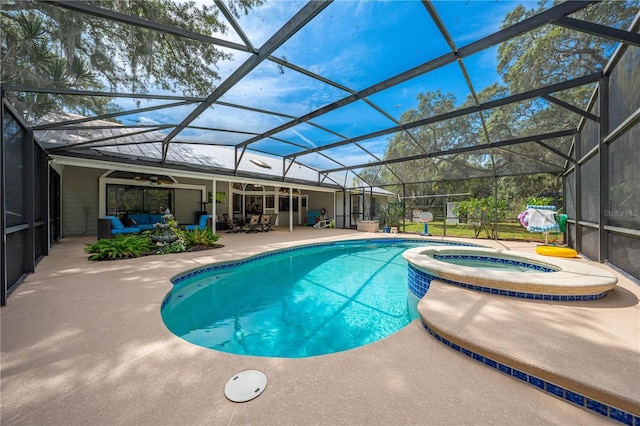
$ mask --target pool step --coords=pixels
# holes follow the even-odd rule
[[[522,380],[552,395],[622,423],[640,426],[640,396],[637,392],[637,385],[640,381],[640,355],[638,340],[633,327],[614,327],[598,326],[607,322],[606,310],[611,309],[627,309],[631,325],[635,311],[629,306],[628,295],[618,289],[609,291],[606,298],[596,301],[566,303],[562,302],[513,299],[477,292],[447,284],[439,280],[432,280],[427,294],[419,303],[418,310],[425,327],[435,338],[453,349],[518,380]],[[589,309],[589,317],[585,316],[585,307],[602,307],[594,316]]]

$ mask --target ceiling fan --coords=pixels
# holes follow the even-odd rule
[[[157,186],[161,185],[174,184],[174,181],[167,177],[163,176],[141,176],[139,175],[134,177],[134,180],[141,182],[147,181],[151,185]]]

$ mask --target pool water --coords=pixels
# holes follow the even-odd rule
[[[512,263],[489,262],[485,260],[453,259],[444,257],[438,257],[437,260],[438,260],[460,266],[465,266],[477,268],[489,269],[518,272],[541,272],[528,266],[523,266]]]
[[[426,245],[418,242],[378,243],[359,241],[318,246],[280,253],[227,268],[215,270],[179,281],[163,304],[162,315],[165,324],[173,333],[194,344],[229,353],[260,356],[296,358],[326,354],[355,348],[383,338],[403,328],[416,316],[408,309],[407,286],[407,264],[401,253],[407,249]]]

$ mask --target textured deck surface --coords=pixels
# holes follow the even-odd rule
[[[231,424],[609,424],[608,419],[572,405],[478,363],[436,341],[417,320],[393,336],[361,348],[325,356],[300,359],[276,359],[231,355],[194,346],[167,331],[160,316],[160,304],[171,287],[170,277],[182,271],[213,262],[241,258],[251,254],[314,241],[382,236],[335,229],[298,228],[292,233],[284,231],[256,234],[222,234],[223,249],[111,262],[88,262],[82,246],[93,238],[62,240],[1,308],[1,421],[2,425]],[[563,369],[583,372],[583,380],[617,393],[625,393],[634,376],[640,349],[638,286],[622,277],[613,295],[595,304],[585,303],[575,306],[492,300],[490,295],[454,295],[464,290],[441,288],[433,302],[440,328],[445,318],[449,328],[476,342],[491,341],[496,348],[530,362],[549,363]],[[269,382],[262,396],[241,405],[227,400],[222,392],[229,377],[245,369],[258,369],[267,375]],[[486,245],[533,253],[535,244],[480,242]],[[499,333],[495,328],[504,321],[511,325],[526,320],[527,328],[512,327]],[[441,304],[455,299],[457,312]]]

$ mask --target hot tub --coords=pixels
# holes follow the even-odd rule
[[[618,279],[608,271],[579,260],[552,259],[538,255],[532,255],[496,249],[473,247],[426,247],[406,250],[403,254],[408,263],[409,289],[416,297],[422,298],[428,290],[430,282],[434,279],[473,290],[498,295],[531,299],[566,301],[597,300],[605,296],[606,292],[615,288]]]

